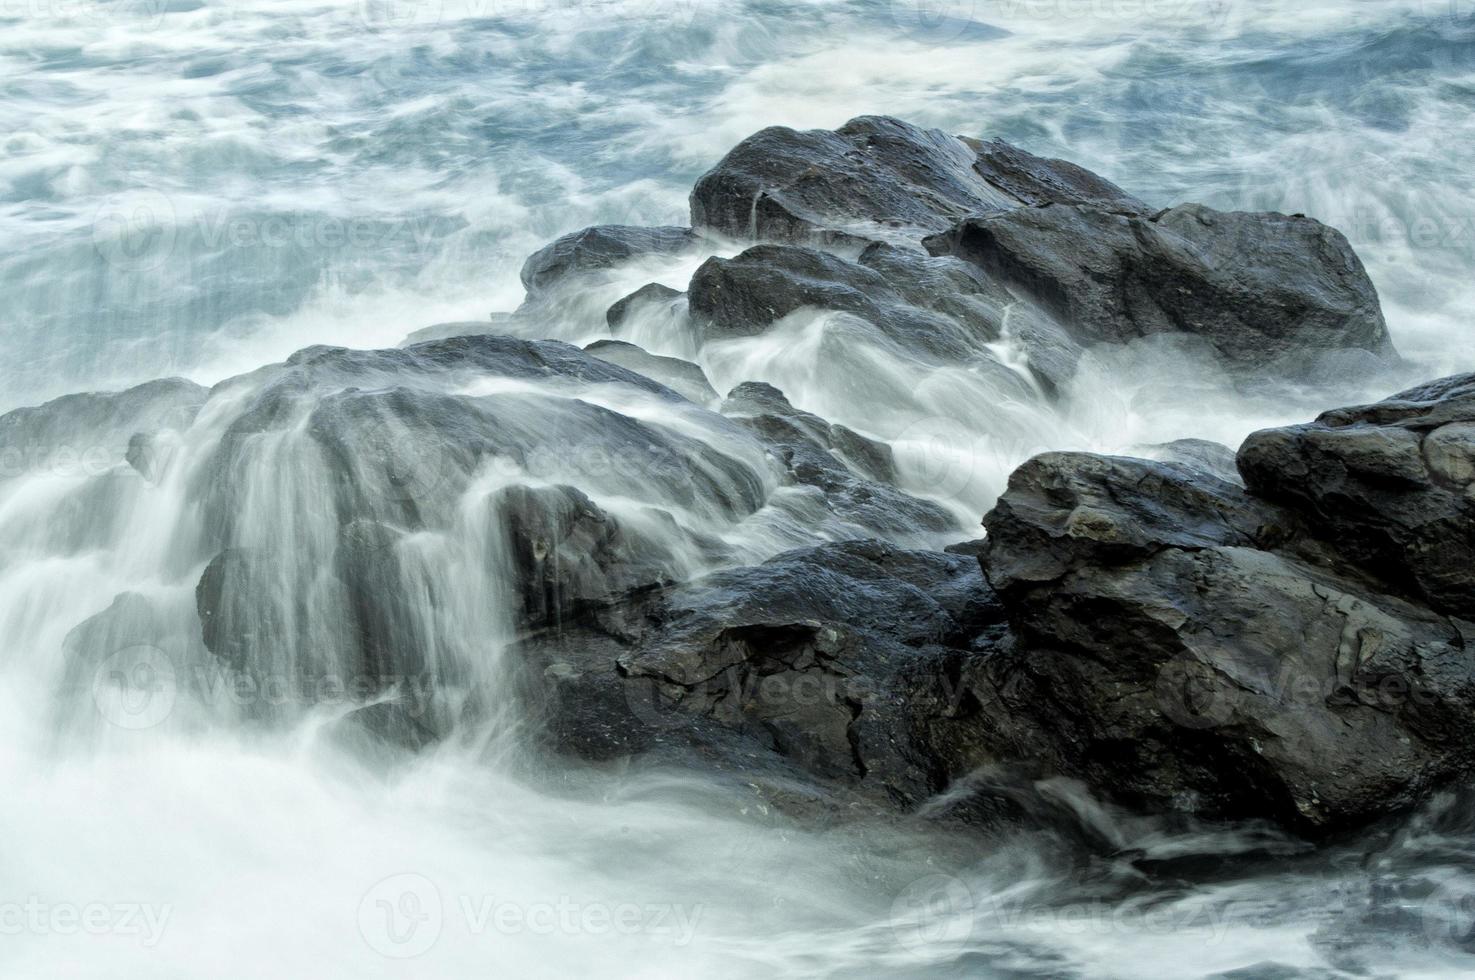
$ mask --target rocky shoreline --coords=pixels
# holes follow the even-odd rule
[[[979,532],[905,480],[888,442],[825,419],[758,380],[719,393],[696,363],[636,346],[637,327],[669,329],[683,351],[778,330],[798,316],[826,315],[837,333],[926,364],[985,376],[1010,399],[1049,405],[1094,348],[1166,340],[1214,361],[1235,381],[1364,379],[1399,364],[1371,282],[1342,234],[1303,215],[1223,213],[1193,203],[1158,210],[1072,163],[868,116],[828,133],[767,129],[742,142],[695,185],[690,228],[594,227],[557,240],[527,260],[523,307],[487,322],[434,325],[392,351],[314,348],[211,389],[161,381],[115,395],[74,396],[0,417],[0,443],[19,446],[85,430],[115,465],[145,478],[121,490],[112,472],[91,491],[108,511],[169,479],[197,506],[202,533],[177,559],[196,576],[191,640],[163,640],[165,614],[131,593],[75,630],[66,647],[78,677],[124,642],[168,643],[171,656],[252,676],[280,669],[283,645],[306,650],[293,665],[386,679],[359,721],[378,735],[421,746],[475,713],[477,699],[444,702],[426,716],[397,716],[390,678],[428,671],[447,689],[467,685],[466,636],[440,636],[424,617],[447,586],[415,558],[422,531],[476,543],[455,554],[510,620],[504,637],[521,706],[547,748],[601,763],[651,754],[737,775],[779,802],[914,812],[943,793],[982,814],[1008,814],[992,775],[1072,778],[1129,807],[1215,819],[1266,820],[1316,838],[1404,809],[1471,770],[1475,741],[1475,374],[1428,382],[1375,404],[1330,410],[1311,423],[1255,433],[1238,450],[1185,440],[1159,461],[1052,451],[1019,466]],[[699,263],[684,292],[655,281],[613,303],[587,349],[541,338],[615,271],[673,255]],[[289,490],[269,515],[251,489],[267,469]],[[183,430],[197,432],[203,451],[170,458]]]

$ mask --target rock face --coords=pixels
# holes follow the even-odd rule
[[[1306,216],[1217,212],[1200,205],[1185,205],[1153,215],[1124,214],[1079,204],[1026,209],[966,219],[949,231],[925,240],[931,253],[956,255],[980,266],[992,278],[1036,302],[1067,326],[1080,344],[1118,343],[1165,333],[1181,333],[1206,341],[1230,365],[1241,368],[1276,366],[1291,373],[1305,373],[1317,353],[1353,349],[1390,358],[1392,349],[1375,290],[1359,260],[1342,234]]]
[[[1185,466],[1075,454],[1045,454],[1021,467],[985,523],[989,533],[981,561],[1006,610],[1018,646],[988,667],[1003,713],[1046,732],[1050,765],[1142,806],[1218,816],[1270,818],[1314,834],[1347,827],[1400,808],[1475,764],[1475,602],[1471,602],[1468,500],[1459,481],[1462,447],[1473,379],[1467,376],[1420,387],[1376,405],[1327,413],[1315,424],[1257,433],[1239,452],[1248,490]],[[1426,460],[1441,460],[1438,478]]]
[[[1239,464],[1250,490],[1299,510],[1320,533],[1337,543],[1350,559],[1380,572],[1404,593],[1452,614],[1475,619],[1475,394],[1475,375],[1461,375],[1413,388],[1374,405],[1329,411],[1309,425],[1268,430],[1252,435],[1239,451]]]
[[[657,749],[664,744],[694,745],[724,766],[752,775],[799,776],[824,789],[908,809],[990,758],[983,735],[987,724],[963,677],[978,647],[989,643],[1000,613],[975,561],[966,556],[906,551],[875,541],[853,541],[786,553],[757,566],[720,572],[683,585],[629,594],[555,630],[532,636],[520,650],[545,681],[550,736],[559,747],[596,759]]]

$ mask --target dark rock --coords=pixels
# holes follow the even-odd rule
[[[767,128],[743,141],[697,182],[690,199],[693,226],[738,239],[840,244],[916,236],[945,230],[966,215],[1037,206],[1049,202],[1081,202],[1133,213],[1146,207],[1111,184],[1070,163],[1039,158],[1002,143],[971,140],[919,128],[893,118],[868,116],[854,119],[836,131],[797,131],[782,127]]]
[[[1329,411],[1310,424],[1261,431],[1248,437],[1237,458],[1247,486],[1255,493],[1297,509],[1350,560],[1366,566],[1394,583],[1401,591],[1451,614],[1475,620],[1475,389],[1475,374],[1451,377],[1405,391],[1377,404]]]
[[[760,244],[731,259],[711,258],[696,271],[689,287],[688,300],[693,321],[702,338],[710,340],[761,334],[782,318],[803,309],[848,313],[869,325],[869,343],[894,350],[900,356],[934,365],[972,363],[986,367],[1013,395],[1032,397],[1027,381],[998,362],[986,346],[998,339],[1009,298],[953,259],[938,260],[896,249],[869,251],[863,258],[877,268],[807,247]]]
[[[700,366],[677,358],[654,355],[633,344],[616,340],[600,340],[585,346],[585,351],[601,359],[621,366],[663,384],[699,405],[714,407],[720,396],[711,386]]]
[[[1019,647],[991,665],[999,711],[1012,722],[1030,721],[1048,737],[1033,755],[1135,805],[1220,817],[1273,819],[1309,833],[1328,833],[1410,805],[1435,785],[1468,767],[1475,728],[1475,658],[1465,626],[1391,593],[1374,576],[1337,564],[1332,544],[1316,540],[1296,514],[1201,472],[1170,464],[1059,453],[1036,457],[1012,475],[1008,491],[984,521],[989,532],[983,564],[1009,615]]]
[[[896,472],[891,447],[793,407],[779,390],[765,383],[747,382],[731,391],[721,410],[761,438],[795,483],[819,489],[828,510],[840,519],[862,529],[885,532],[894,538],[942,534],[956,529],[958,523],[944,507],[912,496],[894,487]]]
[[[633,310],[646,306],[667,306],[683,297],[684,293],[661,284],[652,282],[645,285],[611,305],[606,313],[606,321],[611,331],[617,333]]]
[[[610,225],[591,227],[563,236],[528,258],[521,271],[521,280],[530,298],[536,298],[568,280],[603,271],[642,257],[679,253],[697,245],[701,239],[690,229],[677,227],[646,227]]]
[[[521,630],[556,629],[583,607],[611,599],[624,592],[672,581],[677,562],[658,544],[630,532],[575,487],[563,486],[536,488],[512,485],[497,492],[490,502],[505,533],[509,555],[508,574],[514,583]]]
[[[758,566],[719,572],[685,585],[633,593],[556,632],[530,638],[522,647],[548,709],[549,734],[557,748],[601,760],[674,744],[715,746],[745,769],[763,770],[765,760],[786,762],[819,783],[891,806],[911,809],[954,778],[990,760],[981,718],[966,675],[980,634],[998,621],[998,609],[973,560],[965,557],[902,550],[874,541],[855,541],[786,553]]]
[[[1173,332],[1203,339],[1233,368],[1304,374],[1318,353],[1355,348],[1389,359],[1395,357],[1373,285],[1343,235],[1312,219],[1269,213],[1223,213],[1198,205],[1183,205],[1152,217],[1059,205],[965,219],[947,232],[924,242],[934,254],[956,255],[980,266],[989,276],[1027,296],[1067,327],[1080,344],[1120,343]]]

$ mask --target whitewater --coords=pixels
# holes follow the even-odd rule
[[[1036,829],[978,835],[924,820],[805,823],[728,783],[653,764],[601,769],[549,758],[531,748],[503,652],[514,626],[497,602],[499,531],[468,503],[405,544],[425,594],[411,618],[451,695],[481,704],[477,723],[415,753],[344,735],[337,723],[355,702],[334,627],[304,626],[273,686],[245,685],[194,660],[195,584],[216,546],[202,475],[275,364],[312,345],[389,349],[432,323],[487,320],[520,304],[522,260],[555,237],[593,224],[686,225],[688,190],[733,144],[767,125],[828,128],[876,112],[1076,161],[1147,201],[1308,214],[1344,232],[1368,268],[1411,381],[1475,369],[1468,320],[1475,280],[1475,9],[1462,0],[929,0],[785,2],[482,0],[0,0],[0,412],[172,376],[218,387],[203,411],[170,427],[149,480],[83,438],[0,460],[0,977],[961,977],[1284,978],[1468,976],[1475,827],[1467,795],[1449,791],[1408,816],[1318,850],[1264,827],[1205,827],[1125,813],[1062,781],[1042,787],[1054,815]],[[1016,465],[1045,448],[1133,453],[1185,436],[1237,445],[1251,431],[1393,393],[1397,379],[1374,378],[1365,389],[1236,385],[1170,350],[1093,356],[1053,406],[1020,395],[997,413],[998,383],[865,353],[836,368],[821,343],[823,323],[800,318],[765,336],[704,346],[650,317],[627,340],[701,364],[719,394],[746,380],[774,383],[797,405],[892,445],[906,488],[945,507],[963,530],[929,546],[971,537]],[[296,565],[248,573],[289,611],[320,600],[312,570],[333,545],[314,507],[329,483],[306,447],[304,420],[241,470],[234,545],[294,549]],[[668,542],[690,575],[819,540],[780,512],[745,522],[612,470],[574,474],[616,501],[648,493],[728,549],[720,563],[674,533]],[[113,643],[126,686],[68,672],[78,629],[127,594],[143,596],[176,649]],[[643,264],[563,310],[549,338],[584,344],[605,337],[608,304],[652,279],[683,289],[701,256]],[[761,481],[761,462],[700,419],[614,385],[579,397],[680,432]],[[526,425],[575,397],[554,385],[466,377],[457,391],[529,404]],[[480,473],[465,502],[498,492],[525,472]]]

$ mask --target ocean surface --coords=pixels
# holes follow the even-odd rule
[[[317,344],[387,348],[433,322],[484,320],[521,302],[521,261],[549,239],[594,223],[686,224],[689,187],[737,141],[768,124],[831,128],[858,114],[887,114],[1080,162],[1149,202],[1306,213],[1344,231],[1368,266],[1411,381],[1475,369],[1475,9],[1471,0],[827,0],[789,3],[746,0],[0,0],[0,411],[174,375],[211,385]],[[1199,827],[1113,811],[1066,782],[1043,788],[1072,821],[980,838],[916,824],[808,826],[691,774],[637,768],[617,773],[526,766],[511,723],[406,760],[345,751],[307,722],[274,730],[218,723],[105,726],[86,740],[58,734],[63,645],[74,627],[131,589],[186,617],[197,577],[186,497],[116,498],[128,520],[100,533],[68,496],[94,474],[24,470],[0,482],[0,975],[6,978],[877,977],[1335,978],[1469,976],[1475,967],[1475,808],[1454,791],[1415,814],[1314,852],[1263,827]],[[799,405],[894,443],[919,492],[929,487],[973,528],[1013,466],[1043,447],[1119,452],[1190,435],[1236,445],[1249,431],[1395,391],[1394,378],[1316,389],[1236,388],[1172,356],[1092,362],[1049,413],[1016,405],[971,428],[989,392],[898,368],[887,389],[863,394],[798,333],[697,352],[652,332],[647,347],[698,358],[720,392],[745,379],[775,382]],[[966,420],[943,433],[958,459],[918,459],[915,419]],[[572,314],[555,336],[587,343],[603,325]],[[183,439],[185,461],[220,435],[199,423]],[[678,289],[691,268],[663,270]]]

